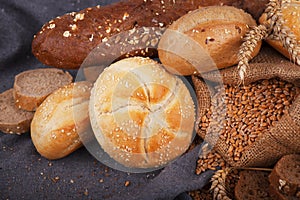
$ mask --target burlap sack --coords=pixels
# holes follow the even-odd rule
[[[219,138],[214,146],[216,150],[220,153],[228,164],[235,167],[264,167],[272,165],[281,157],[284,155],[294,153],[300,153],[300,95],[297,95],[290,108],[289,109],[289,113],[282,116],[278,123],[265,131],[257,138],[253,144],[244,149],[241,159],[239,161],[235,161],[227,155],[227,152],[229,145]],[[248,70],[243,84],[246,85],[253,82],[264,79],[270,79],[276,77],[291,83],[298,87],[300,86],[300,66],[295,65],[280,55],[269,47],[263,47],[259,55],[251,61],[250,66]],[[211,97],[214,91],[207,83],[212,82],[217,82],[222,80],[223,84],[236,85],[241,84],[238,74],[238,70],[236,66],[221,70],[215,71],[192,77],[198,101],[198,124],[200,119],[211,105]],[[206,132],[198,128],[196,133],[209,143],[213,143],[213,137],[207,137]]]

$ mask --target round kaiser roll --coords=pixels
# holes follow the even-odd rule
[[[88,82],[78,82],[76,83],[72,83],[60,88],[49,95],[37,109],[34,115],[31,125],[31,135],[32,141],[38,152],[44,157],[48,159],[56,159],[63,158],[82,146],[79,136],[79,134],[86,130],[90,127],[88,111],[90,92],[92,84]]]
[[[287,27],[295,37],[297,41],[299,47],[300,49],[300,1],[296,0],[293,0],[288,3],[287,2],[283,3],[281,8],[282,14],[282,16],[284,23],[283,25]],[[291,59],[291,56],[288,51],[284,46],[281,40],[277,40],[268,38],[270,39],[266,40],[268,44],[272,45],[271,46],[282,54],[289,59]],[[265,23],[266,21],[266,14],[263,14],[259,19],[260,24],[261,23]],[[300,56],[298,52],[298,57]]]
[[[173,73],[183,75],[190,75],[228,67],[238,63],[238,55],[239,49],[243,41],[244,34],[248,31],[250,26],[255,26],[256,22],[251,15],[240,9],[230,6],[210,6],[197,9],[183,16],[171,24],[162,36],[158,46],[158,50],[159,58],[164,66]],[[258,54],[262,43],[260,41],[251,55],[253,57]]]
[[[121,60],[111,65],[102,72],[94,84],[91,94],[89,110],[92,128],[98,142],[106,153],[112,158],[120,164],[129,168],[157,168],[163,166],[185,152],[192,141],[194,133],[195,111],[195,105],[190,91],[181,79],[169,73],[157,62],[148,58],[136,57]]]

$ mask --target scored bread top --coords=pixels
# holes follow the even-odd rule
[[[231,22],[239,22],[244,23],[250,25],[256,25],[254,18],[243,10],[232,6],[211,6],[207,7],[203,7],[200,9],[195,10],[188,13],[185,16],[180,18],[172,23],[173,24],[167,28],[171,29],[176,30],[183,33],[192,29],[203,23],[211,23],[209,24],[215,23],[222,22],[220,23]]]
[[[157,167],[165,164],[183,153],[188,147],[191,141],[193,132],[195,117],[194,103],[188,90],[184,83],[178,78],[168,73],[156,62],[148,58],[135,57],[119,61],[104,70],[95,83],[91,95],[89,110],[93,130],[98,141],[102,147],[111,157],[127,167],[135,167],[140,168]]]
[[[208,7],[202,7],[183,16],[171,24],[163,34],[158,45],[158,51],[159,57],[162,63],[167,69],[173,73],[183,75],[200,74],[204,72],[215,70],[232,66],[238,63],[238,55],[240,47],[242,43],[242,39],[251,26],[255,26],[256,22],[251,15],[240,9],[230,6],[210,6]],[[260,41],[251,55],[253,57],[258,54],[261,45]]]
[[[24,133],[29,131],[30,127],[30,124],[34,114],[33,112],[26,111],[18,109],[15,105],[13,95],[13,89],[10,89],[0,94],[0,114],[1,112],[0,119],[0,131],[7,133],[14,134],[12,133],[19,134]]]
[[[15,76],[14,87],[14,94],[15,102],[16,106],[24,110],[30,111],[34,111],[42,102],[47,96],[57,89],[63,86],[71,83],[73,79],[71,75],[67,72],[65,72],[59,69],[51,68],[39,68],[41,69],[28,70],[21,73]]]
[[[91,85],[89,82],[75,82],[58,89],[46,98],[36,111],[31,124],[31,138],[38,152],[43,156],[49,159],[59,159],[69,154],[74,151],[82,145],[78,133],[84,131],[89,126],[88,107]]]

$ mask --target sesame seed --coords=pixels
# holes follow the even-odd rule
[[[92,42],[94,37],[93,33],[89,39],[89,41],[91,41]]]
[[[83,20],[84,19],[84,15],[86,14],[83,13],[79,13],[75,15],[75,17],[73,21],[76,22],[79,20]]]
[[[77,29],[77,25],[75,24],[70,24],[70,26],[73,31]]]
[[[125,12],[122,19],[125,20],[127,20],[125,19],[129,17],[129,14],[126,12]]]
[[[72,35],[71,34],[69,31],[65,31],[63,34],[64,37],[68,37]]]
[[[55,28],[55,24],[51,24],[46,28],[51,29]]]

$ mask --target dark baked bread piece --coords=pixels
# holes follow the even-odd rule
[[[270,183],[275,190],[278,190],[279,193],[284,194],[281,196],[286,196],[289,198],[296,198],[300,199],[300,154],[290,154],[292,155],[287,155],[282,157],[276,164],[269,177],[269,179]]]
[[[13,89],[10,89],[0,94],[0,131],[11,134],[21,134],[29,131],[30,127],[30,124],[33,118],[34,114],[33,112],[30,112],[18,109],[15,105],[13,95]]]
[[[254,1],[246,0],[242,1],[228,0],[219,1],[189,0],[128,0],[101,7],[99,6],[89,8],[76,12],[69,13],[54,19],[45,24],[42,28],[36,35],[32,43],[32,52],[41,62],[47,65],[62,68],[79,68],[82,63],[92,49],[102,42],[106,42],[109,38],[116,34],[136,28],[147,27],[165,27],[171,24],[172,22],[188,12],[196,9],[200,6],[219,5],[232,5],[241,8],[247,8],[251,5],[261,9],[252,10],[254,15],[263,11],[267,0],[258,0]],[[152,42],[158,39],[159,35],[143,39],[149,43],[149,48],[156,48],[157,42]],[[138,43],[143,38],[137,38],[133,41]],[[125,44],[120,45],[127,45],[133,43],[127,40]],[[148,56],[153,54],[153,51],[144,54]]]
[[[59,69],[51,68],[42,68],[40,69],[28,70],[21,73],[15,76],[13,95],[14,95],[15,103],[18,108],[29,111],[34,111],[43,101],[47,96],[57,89],[63,86],[71,83],[73,79],[69,73]]]
[[[240,177],[238,182],[236,186],[235,187],[234,193],[236,200],[274,200],[270,197],[269,190],[269,185],[268,178],[269,172],[261,171],[244,170],[240,172]]]
[[[270,184],[269,189],[270,196],[272,197],[272,200],[299,200],[300,198],[300,196],[296,197],[291,197],[284,194],[280,192],[278,188],[273,188],[275,187]]]

